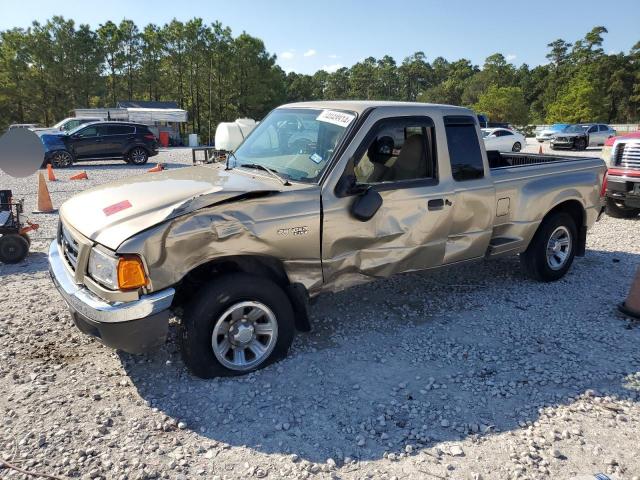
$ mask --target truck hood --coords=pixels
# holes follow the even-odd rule
[[[169,170],[160,173],[138,175],[86,190],[65,202],[60,209],[61,220],[88,238],[115,251],[122,242],[141,231],[149,228],[169,219],[177,217],[207,206],[252,194],[278,193],[284,186],[274,179],[242,170],[225,170],[223,165],[189,167]]]

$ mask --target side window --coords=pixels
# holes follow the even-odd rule
[[[475,124],[472,117],[460,116],[446,116],[444,119],[449,154],[453,178],[457,181],[464,181],[478,179],[484,177],[484,166],[481,151],[476,132]]]
[[[354,173],[358,184],[372,184],[410,180],[436,178],[435,147],[435,141],[433,123],[426,118],[404,118],[392,119],[381,122],[374,126],[372,132],[356,154],[356,161],[354,165]]]
[[[502,130],[502,135],[500,136],[512,136],[513,134],[513,132],[506,130]]]
[[[588,129],[588,133],[592,133],[597,132],[598,128],[597,125],[593,125],[595,126],[592,126]]]
[[[109,126],[105,125],[98,125],[99,126],[96,126],[98,135],[101,136],[109,135],[109,129],[108,131]]]
[[[85,138],[86,137],[92,137],[97,136],[98,132],[96,126],[91,126],[81,130],[77,133],[79,137]]]
[[[604,125],[599,125],[599,131],[601,131],[605,132],[609,130],[608,126]]]
[[[120,135],[133,134],[135,130],[134,127],[129,126],[125,125],[109,125],[107,129],[108,134],[111,135]]]

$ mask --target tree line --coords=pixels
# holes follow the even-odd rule
[[[242,117],[261,118],[271,109],[285,102],[324,99],[369,99],[419,101],[467,106],[488,115],[491,120],[522,125],[530,123],[598,121],[610,123],[638,122],[640,105],[640,41],[626,53],[605,53],[602,47],[606,27],[598,26],[573,43],[558,39],[548,44],[547,64],[531,68],[526,64],[516,67],[499,52],[488,57],[481,67],[466,59],[450,61],[438,56],[430,62],[425,52],[419,51],[398,63],[389,55],[378,59],[370,57],[348,68],[344,67],[332,72],[321,70],[312,75],[284,72],[261,40],[244,32],[237,36],[219,22],[206,25],[200,17],[184,22],[174,20],[162,26],[150,24],[141,29],[132,21],[124,20],[118,24],[109,21],[94,29],[56,15],[45,23],[33,22],[29,28],[14,28],[0,32],[0,129],[11,123],[40,123],[49,125],[69,115],[74,108],[113,107],[120,100],[174,100],[190,114],[187,130],[200,133],[202,138],[211,138],[218,122]]]

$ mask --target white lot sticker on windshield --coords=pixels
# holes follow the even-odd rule
[[[337,125],[342,127],[346,127],[354,120],[355,116],[351,114],[343,112],[331,110],[323,110],[321,114],[319,114],[316,120],[325,122]]]
[[[322,161],[322,157],[319,154],[315,153],[308,157],[314,162],[318,164]]]

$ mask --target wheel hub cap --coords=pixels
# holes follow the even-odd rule
[[[239,325],[234,325],[231,330],[232,342],[237,345],[241,345],[242,346],[250,343],[253,338],[254,332],[254,326],[246,324],[246,320],[242,320],[244,322]]]
[[[563,226],[559,226],[552,233],[547,243],[546,253],[548,266],[553,270],[559,270],[565,265],[570,255],[572,246],[571,241],[571,235],[568,229]]]
[[[211,343],[213,352],[217,360],[224,366],[232,370],[245,371],[252,369],[262,363],[270,356],[277,342],[278,328],[276,317],[269,307],[259,302],[253,301],[243,301],[230,306],[216,321],[213,328]]]

